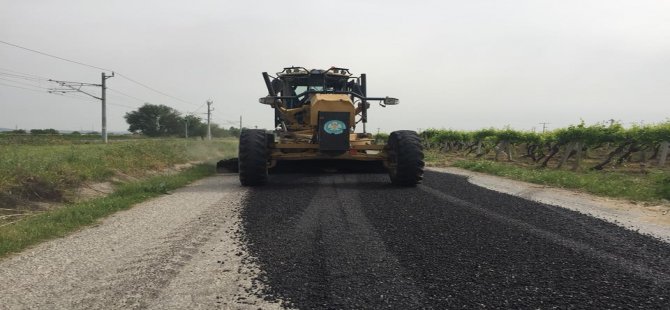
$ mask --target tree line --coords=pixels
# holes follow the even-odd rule
[[[128,131],[132,133],[150,137],[185,137],[188,132],[188,137],[200,137],[204,139],[207,134],[207,124],[200,117],[193,115],[183,115],[175,109],[165,105],[156,105],[147,103],[136,110],[126,113],[124,117],[129,126]],[[211,123],[211,132],[213,137],[239,137],[240,133],[240,129],[232,126],[226,129],[217,124]],[[8,131],[4,134],[15,135],[31,135],[35,136],[42,135],[62,135],[62,133],[55,129],[49,128],[47,129],[32,129],[28,131],[21,129]],[[66,135],[74,136],[83,135],[79,131],[74,131]],[[86,132],[85,135],[99,135],[99,132]]]
[[[199,137],[204,138],[207,134],[207,125],[200,117],[193,115],[183,115],[175,109],[165,105],[157,105],[146,103],[137,110],[126,113],[124,117],[129,126],[128,131],[150,137],[159,137],[180,136]],[[211,123],[211,132],[213,137],[239,137],[240,129],[231,126],[229,129],[222,128],[217,124]]]

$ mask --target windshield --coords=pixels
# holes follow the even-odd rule
[[[350,91],[351,84],[354,83],[348,81],[349,77],[331,76],[327,76],[316,74],[311,75],[291,77],[285,77],[281,79],[283,85],[280,92],[284,96],[293,96],[298,97],[293,99],[286,99],[286,106],[290,108],[299,107],[307,101],[306,96],[308,93],[319,92]]]
[[[299,85],[295,86],[292,86],[293,94],[291,94],[297,96],[301,101],[305,95],[306,92],[319,92],[324,90],[323,86],[319,85],[308,86],[304,85]],[[333,90],[333,88],[332,87],[327,90]]]

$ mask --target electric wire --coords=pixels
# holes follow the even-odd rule
[[[0,80],[7,81],[12,83],[21,84],[19,85],[29,86],[42,89],[48,90],[49,88],[38,85],[25,82],[21,81],[18,81],[1,77],[0,76]]]
[[[50,94],[65,97],[70,99],[74,99],[91,103],[92,102],[96,102],[97,100],[92,99],[89,97],[82,97],[74,95],[74,93],[71,93],[72,95],[61,93],[55,93],[44,90],[31,89],[29,88],[13,85],[2,83],[0,81],[0,85],[10,87],[31,91],[46,94]],[[107,102],[108,105],[118,106],[130,109],[135,109],[135,107],[113,102]]]
[[[194,114],[207,104],[207,102],[204,102],[203,104],[196,109],[190,112],[192,114]]]
[[[138,81],[128,76],[113,70],[58,56],[40,51],[4,41],[0,40],[0,43],[56,59],[79,65],[104,71],[112,72],[120,77],[154,92],[173,99],[193,106],[197,106],[197,104],[193,103],[169,94]],[[48,78],[16,71],[4,68],[0,68],[4,72],[0,72],[0,75],[7,77],[32,81],[66,82],[64,81],[56,81]],[[21,84],[40,89],[40,90],[2,83],[0,85],[22,89],[37,92],[55,94],[70,98],[81,100],[91,101],[91,98],[86,98],[74,96],[68,96],[63,93],[53,92],[48,88],[40,86],[30,85],[11,80],[2,79],[13,83]],[[145,102],[149,101],[130,95],[120,91],[107,88],[107,89],[133,99]],[[130,109],[136,109],[133,107],[117,103],[107,102],[111,105],[123,107]],[[194,114],[198,111],[203,108],[206,103],[204,103],[191,112],[185,114]],[[97,84],[83,83],[78,83],[82,86],[101,86]],[[225,120],[226,124],[237,124],[237,122]]]
[[[79,65],[97,69],[104,71],[112,72],[121,77],[127,80],[143,87],[159,94],[190,105],[197,106],[197,104],[192,103],[172,95],[166,93],[129,77],[129,76],[122,74],[113,70],[100,67],[69,59],[61,57],[22,46],[8,42],[0,40],[0,44],[1,43],[21,49],[36,53],[42,55],[50,57]]]
[[[0,66],[0,71],[3,71],[10,72],[10,74],[13,74],[28,77],[45,80],[48,80],[48,78],[42,76],[31,74],[26,73],[13,70],[5,68],[1,68]]]
[[[107,90],[114,92],[127,97],[130,98],[143,102],[150,102],[146,100],[138,97],[133,96],[123,92],[119,91],[118,90],[107,87]]]
[[[136,107],[126,105],[118,103],[112,102],[107,101],[107,104],[115,106],[123,107],[131,110],[134,110]]]
[[[47,79],[36,78],[27,76],[24,76],[13,74],[8,73],[0,72],[0,76],[3,76],[16,79],[20,79],[30,81],[47,81]]]
[[[24,87],[13,85],[2,83],[0,81],[0,85],[11,87],[28,90],[32,91],[37,92],[48,94],[49,93],[45,90],[42,90],[32,89]]]
[[[143,87],[148,89],[165,96],[181,102],[184,103],[191,105],[197,106],[197,104],[192,103],[177,97],[173,96],[142,83],[131,78],[125,75],[118,72],[115,74],[127,80],[137,84]]]
[[[57,59],[76,64],[88,67],[93,68],[104,71],[108,71],[112,72],[114,70],[111,70],[91,65],[81,62],[68,59],[50,54],[36,50],[17,45],[15,44],[0,40],[0,44],[1,43],[21,49],[33,52],[39,54]]]

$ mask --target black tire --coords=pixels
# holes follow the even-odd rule
[[[239,166],[239,177],[240,181],[243,186],[255,186],[265,184],[268,178],[268,160],[269,154],[265,130],[257,129],[243,129],[240,134],[238,160]]]
[[[415,186],[423,181],[424,168],[425,164],[424,159],[423,149],[420,138],[415,131],[405,130],[391,132],[389,137],[387,150],[389,157],[389,175],[392,183],[397,185],[406,186]]]

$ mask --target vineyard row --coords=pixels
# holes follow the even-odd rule
[[[600,170],[610,167],[617,167],[627,162],[638,161],[643,167],[649,165],[666,166],[670,139],[670,120],[664,123],[624,128],[621,124],[615,123],[607,125],[603,124],[586,125],[583,123],[542,133],[519,131],[511,129],[495,129],[491,128],[472,131],[430,129],[420,132],[425,148],[440,150],[444,152],[457,152],[466,156],[483,157],[490,153],[496,161],[502,156],[510,161],[514,160],[514,153],[518,152],[520,157],[526,158],[542,167],[553,165],[558,169],[571,160],[573,170],[579,169],[585,156],[597,160],[589,169]]]

